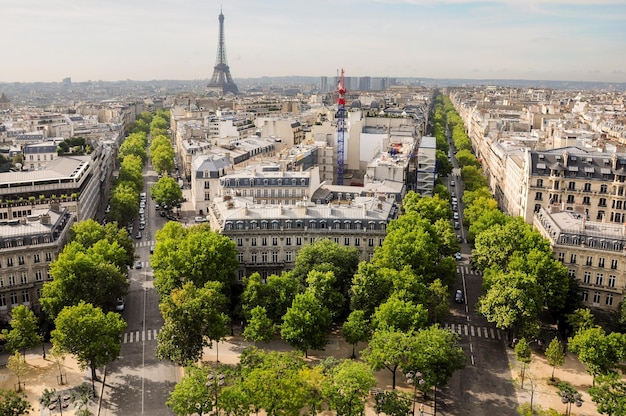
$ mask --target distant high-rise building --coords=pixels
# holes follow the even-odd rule
[[[371,89],[371,77],[367,76],[363,77],[360,77],[359,82],[359,90],[363,91],[367,91]]]
[[[67,77],[62,80],[63,87],[71,87],[71,82],[72,84],[71,77]]]
[[[229,67],[227,63],[225,44],[224,27],[224,16],[222,12],[220,12],[219,19],[219,31],[217,57],[213,75],[207,87],[208,90],[218,92],[224,94],[230,92],[234,94],[238,94],[238,89],[232,78]]]
[[[326,76],[322,76],[320,80],[320,92],[324,93],[329,91],[328,88],[328,77]]]

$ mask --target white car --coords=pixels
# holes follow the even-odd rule
[[[456,260],[460,260],[458,261],[462,260],[462,254],[460,252],[456,252],[454,256]]]
[[[200,223],[205,222],[207,221],[206,217],[200,216],[196,216],[195,218],[195,222],[196,222]]]
[[[123,298],[117,298],[115,307],[116,311],[120,312],[124,310],[125,308],[125,302]]]

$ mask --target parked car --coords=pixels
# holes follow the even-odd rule
[[[146,225],[145,222],[143,222],[143,221],[139,223],[139,230],[144,230]]]
[[[135,267],[136,269],[140,269],[142,268],[142,264],[141,260],[137,260],[135,263]]]
[[[454,229],[458,229],[456,230],[460,229],[460,223],[457,221],[455,221],[454,224]]]
[[[136,239],[141,239],[142,237],[142,232],[140,231],[139,230],[135,236]]]
[[[460,260],[458,261],[462,260],[462,254],[460,252],[456,252],[454,256],[456,260]]]
[[[458,289],[455,293],[455,302],[461,304],[465,302],[462,290]]]
[[[200,223],[205,222],[207,221],[206,217],[202,216],[196,216],[195,218],[195,222],[196,222]]]
[[[155,249],[155,247],[153,244],[150,248],[150,254],[153,254]]]
[[[453,205],[452,203],[452,210],[456,212],[457,210],[458,212],[458,206],[455,202]]]
[[[450,186],[454,187],[455,186],[455,182],[456,181],[452,180],[451,179]]]
[[[124,310],[125,308],[125,302],[123,298],[117,298],[115,307],[116,311],[120,312]]]
[[[459,220],[459,216],[458,212],[454,212],[453,215],[453,219],[455,220]]]

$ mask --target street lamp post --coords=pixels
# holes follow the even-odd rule
[[[566,416],[571,415],[571,407],[573,402],[577,407],[582,407],[582,398],[579,392],[565,391],[561,391],[561,397],[562,403],[566,404]]]
[[[415,416],[416,394],[417,385],[424,386],[426,381],[422,378],[422,374],[419,372],[409,371],[406,375],[407,380],[407,384],[411,385],[412,384],[414,388],[413,395],[412,414]],[[423,403],[420,407],[420,416],[424,415],[423,414]]]
[[[218,391],[219,387],[224,385],[224,378],[225,378],[224,374],[218,373],[212,371],[207,375],[208,380],[206,384],[207,387],[215,386],[215,415],[219,415],[218,398]]]

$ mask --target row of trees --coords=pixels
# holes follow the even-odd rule
[[[569,350],[575,353],[593,377],[594,386],[588,391],[601,413],[612,414],[622,414],[626,412],[626,385],[616,368],[617,364],[626,357],[626,335],[618,332],[609,333],[595,324],[590,310],[577,308],[580,304],[577,282],[569,276],[566,267],[553,258],[549,242],[520,218],[511,218],[501,213],[497,208],[497,203],[492,197],[480,172],[481,164],[468,149],[458,150],[457,158],[461,166],[466,192],[463,199],[467,206],[463,215],[469,227],[469,239],[475,243],[472,255],[473,266],[484,271],[484,284],[485,294],[479,301],[478,310],[500,328],[510,330],[515,334],[522,337],[515,346],[516,359],[522,364],[522,386],[525,368],[531,361],[530,339],[535,337],[539,330],[539,316],[546,307],[555,319],[567,322],[574,335],[568,339]],[[468,142],[459,128],[462,124],[449,99],[444,96],[444,106],[448,122],[457,133],[452,135],[455,145],[465,146]],[[552,379],[554,379],[554,368],[562,365],[564,361],[564,347],[556,337],[551,342],[545,352],[547,361],[553,368]],[[559,388],[567,392],[572,389],[566,382]],[[619,325],[623,316],[619,315],[616,320]],[[619,310],[626,309],[622,303]]]

